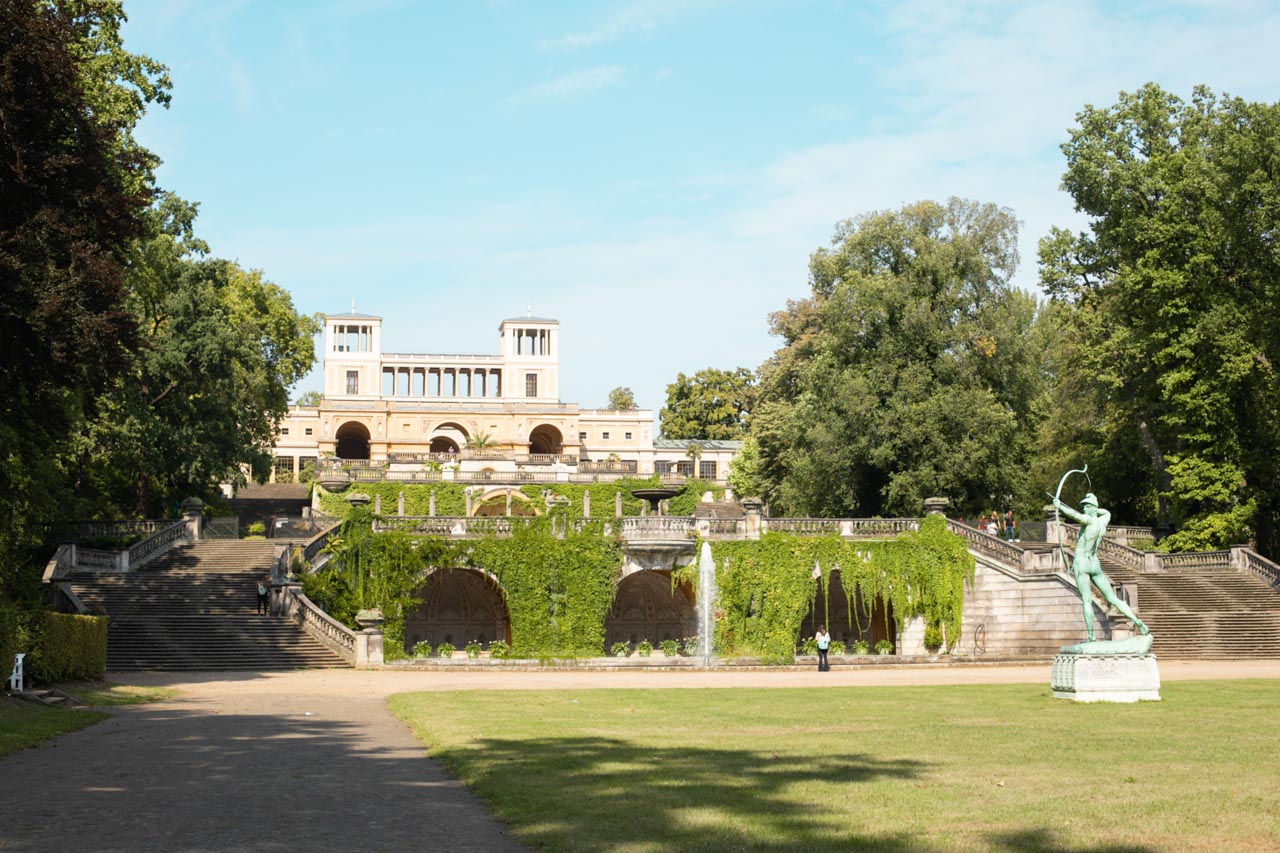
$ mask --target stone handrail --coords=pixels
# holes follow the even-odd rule
[[[1156,537],[1154,529],[1150,527],[1130,526],[1121,525],[1117,526],[1108,526],[1106,533],[1106,538],[1127,546],[1134,540],[1144,540],[1155,541]]]
[[[131,536],[150,536],[172,522],[164,520],[118,520],[112,521],[57,523],[45,525],[45,539],[60,544],[81,542],[87,539],[124,539]]]
[[[166,552],[178,544],[188,542],[193,539],[188,521],[184,519],[175,522],[151,536],[137,543],[126,551],[126,570],[135,569]]]
[[[1110,559],[1128,568],[1138,571],[1156,571],[1160,569],[1158,562],[1162,555],[1137,550],[1119,541],[1105,537],[1099,543],[1098,556]],[[1062,525],[1063,541],[1064,546],[1070,545],[1073,549],[1078,539],[1079,527],[1075,525]]]
[[[305,566],[310,566],[317,556],[328,544],[331,537],[341,526],[342,522],[332,519],[326,519],[327,525],[323,530],[305,543],[302,547],[300,554]]]
[[[623,517],[619,526],[623,539],[630,541],[665,541],[690,539],[696,531],[695,520],[692,516],[644,516],[640,517]]]
[[[741,532],[745,532],[745,519],[706,518],[699,520],[699,526],[705,530],[705,534],[711,536],[718,536],[735,537]]]
[[[350,665],[357,666],[357,633],[346,627],[330,616],[303,593],[299,585],[289,584],[281,588],[280,614],[291,618],[309,634],[343,658]]]
[[[1027,553],[1023,548],[954,520],[947,519],[947,530],[961,537],[970,549],[998,562],[1020,570],[1024,569],[1024,554]],[[1028,565],[1027,570],[1034,572],[1036,567]]]
[[[1160,569],[1164,571],[1192,571],[1204,569],[1231,568],[1231,551],[1227,550],[1206,552],[1189,552],[1165,554],[1159,554]]]
[[[772,532],[783,532],[802,535],[813,535],[818,536],[840,533],[841,519],[811,518],[768,518],[763,520],[763,529]]]
[[[848,525],[846,534],[846,528],[842,526],[841,535],[857,537],[880,538],[918,530],[919,520],[914,518],[867,518],[865,519],[841,519],[842,525]]]
[[[41,580],[45,583],[51,583],[60,580],[68,575],[74,567],[76,546],[67,544],[57,546],[54,554],[47,564]]]
[[[1280,566],[1260,555],[1251,549],[1243,546],[1233,546],[1230,551],[1232,565],[1253,573],[1269,584],[1278,591],[1280,591]]]

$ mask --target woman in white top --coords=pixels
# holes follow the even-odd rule
[[[819,626],[815,637],[818,653],[818,667],[819,671],[829,671],[828,652],[830,644],[830,636],[826,631],[824,626]]]

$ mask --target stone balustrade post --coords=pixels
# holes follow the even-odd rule
[[[356,633],[354,646],[355,662],[355,667],[360,668],[383,665],[384,659],[384,636],[381,630],[374,628],[368,628]]]
[[[1046,542],[1055,544],[1059,542],[1061,530],[1059,517],[1055,507],[1050,504],[1042,507],[1045,516],[1046,526]],[[1065,541],[1065,537],[1061,537],[1062,541]]]
[[[436,494],[434,489],[432,489],[429,494],[429,517],[436,517]]]
[[[188,527],[188,535],[192,541],[200,541],[202,533],[202,512],[205,504],[200,498],[190,497],[181,501],[180,508]]]
[[[741,502],[745,512],[745,534],[748,539],[759,540],[763,527],[763,502],[757,498],[744,498]]]
[[[930,497],[925,499],[924,504],[924,511],[926,515],[936,515],[945,516],[946,509],[949,507],[950,502],[948,498],[944,497]]]
[[[404,517],[405,513],[405,496],[402,490],[398,493],[397,504],[397,515],[400,517]]]
[[[615,518],[621,518],[623,514],[622,509],[622,497],[620,492],[615,492]]]
[[[382,516],[382,508],[381,493],[374,494],[374,511],[375,515]]]
[[[584,490],[583,495],[583,518],[590,518],[590,490]]]

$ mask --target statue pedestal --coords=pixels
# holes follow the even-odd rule
[[[1159,701],[1160,680],[1156,658],[1150,654],[1059,654],[1052,660],[1051,687],[1054,696],[1082,702],[1122,702],[1129,703],[1147,700]]]

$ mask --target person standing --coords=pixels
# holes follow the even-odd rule
[[[830,636],[826,631],[824,626],[819,626],[815,638],[817,646],[818,656],[818,667],[819,671],[829,671],[828,652],[830,644]]]
[[[269,615],[269,605],[270,577],[266,575],[258,577],[257,584],[257,614],[264,615]]]

